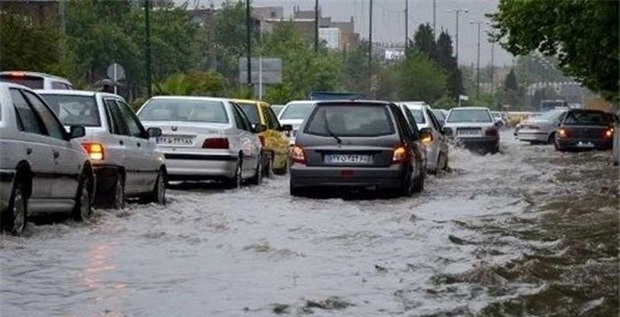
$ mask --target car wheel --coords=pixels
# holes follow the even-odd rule
[[[423,191],[424,187],[425,174],[421,172],[420,172],[418,176],[413,178],[412,194],[415,193],[419,193]]]
[[[268,160],[267,161],[267,165],[263,167],[263,176],[267,178],[272,178],[274,174],[273,167],[273,157],[272,157]]]
[[[441,166],[442,166],[442,171],[448,171],[449,169],[448,162],[449,158],[447,153],[443,155],[443,162]]]
[[[24,185],[22,181],[17,178],[13,187],[8,206],[9,206],[8,210],[7,217],[5,224],[7,231],[14,235],[21,235],[26,228],[27,210],[27,197],[24,190]]]
[[[259,159],[255,170],[255,174],[250,180],[250,184],[255,185],[259,185],[262,183],[263,171],[263,166],[262,161],[263,160]]]
[[[232,178],[228,179],[225,183],[225,187],[229,189],[237,189],[242,187],[242,160],[240,157],[236,165],[234,174]]]
[[[557,139],[558,138],[554,138],[554,146],[556,150],[557,151],[564,152],[565,150],[566,149],[562,147],[559,143]]]
[[[124,208],[125,204],[124,178],[121,173],[117,173],[116,178],[115,184],[111,191],[108,203],[106,207],[112,209],[120,210]]]
[[[90,179],[87,175],[83,174],[80,177],[80,181],[78,187],[76,195],[76,202],[74,206],[73,213],[73,218],[78,221],[85,221],[89,219],[92,213],[91,196],[90,187]]]
[[[295,186],[292,180],[289,180],[289,187],[290,195],[292,196],[299,197],[304,196],[300,187]]]
[[[164,169],[160,169],[157,176],[153,190],[146,198],[146,202],[151,202],[162,205],[166,205],[166,174]]]

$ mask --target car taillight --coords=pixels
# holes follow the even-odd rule
[[[408,162],[409,160],[409,152],[406,147],[402,146],[397,146],[393,151],[392,165],[393,164],[403,164]]]
[[[294,163],[296,163],[305,164],[306,162],[303,148],[299,146],[293,146],[291,149],[291,158]]]
[[[103,160],[104,158],[104,148],[102,144],[98,143],[83,143],[82,145],[88,154],[91,160]]]
[[[569,135],[569,130],[568,130],[565,128],[560,128],[557,132],[557,136],[561,138],[567,138]]]
[[[498,134],[498,130],[495,128],[487,128],[485,132],[485,136],[497,136]]]
[[[610,128],[606,129],[603,133],[603,137],[606,138],[611,138],[613,137],[614,129],[615,128]]]
[[[203,143],[202,148],[217,149],[228,149],[229,147],[229,142],[227,138],[207,138]]]

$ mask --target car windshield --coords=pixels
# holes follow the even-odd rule
[[[272,108],[275,114],[278,115],[279,115],[282,110],[285,107],[283,106],[272,106]]]
[[[563,124],[568,125],[594,125],[607,126],[615,122],[615,118],[611,113],[607,113],[599,111],[570,111],[564,120]]]
[[[562,114],[566,112],[565,110],[552,110],[537,116],[532,115],[530,118],[536,118],[537,120],[541,120],[556,121]]]
[[[426,123],[426,121],[423,113],[421,109],[413,109],[410,107],[408,107],[414,117],[417,124],[421,124]]]
[[[152,99],[143,107],[138,116],[141,120],[148,121],[170,121],[193,122],[226,123],[230,122],[224,105],[222,101],[206,100],[178,99]]]
[[[99,113],[96,101],[94,95],[88,96],[72,95],[50,94],[40,94],[42,98],[46,101],[52,110],[59,118],[64,126],[80,125],[90,127],[96,127],[101,126]]]
[[[291,103],[285,108],[281,114],[280,120],[295,119],[305,119],[310,112],[311,112],[314,107],[315,103]]]
[[[257,104],[253,103],[248,103],[238,102],[237,104],[240,106],[252,124],[256,124],[261,123],[260,121]]]
[[[395,133],[394,127],[390,116],[388,110],[385,106],[365,105],[326,105],[317,107],[309,119],[304,133],[324,136],[328,136],[332,135],[348,137],[363,137],[389,135]]]
[[[22,85],[28,87],[32,89],[44,89],[44,78],[37,76],[28,76],[18,75],[2,74],[0,77],[0,82],[7,82]]]
[[[460,122],[493,122],[493,121],[488,111],[483,109],[457,109],[452,110],[447,119],[447,122],[459,123]]]

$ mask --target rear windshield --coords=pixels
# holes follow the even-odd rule
[[[563,123],[567,125],[597,125],[606,126],[611,124],[615,122],[614,114],[596,111],[570,111],[566,116]]]
[[[256,104],[252,103],[238,103],[240,102],[236,103],[239,105],[246,115],[252,124],[256,124],[261,123],[259,118],[258,107]]]
[[[489,111],[481,109],[466,109],[468,110],[462,109],[464,110],[452,110],[448,117],[446,121],[448,122],[452,122],[456,123],[461,122],[494,122],[490,115]]]
[[[194,122],[225,123],[229,122],[228,116],[224,105],[222,101],[204,100],[174,99],[154,99],[147,102],[138,115],[139,119],[146,121],[171,121]]]
[[[79,125],[93,127],[101,125],[100,118],[95,98],[94,96],[63,95],[51,94],[41,94],[41,96],[48,104],[52,110],[59,118],[64,126]]]
[[[347,105],[330,105],[326,106],[318,106],[309,119],[304,133],[325,136],[335,135],[338,136],[363,137],[388,135],[396,133],[390,116],[387,107],[383,106]]]
[[[432,111],[436,118],[440,120],[444,120],[445,118],[445,117],[442,111],[438,110],[432,110]]]
[[[281,120],[294,119],[305,119],[312,110],[316,104],[312,103],[291,103],[285,108],[281,114],[280,118]]]
[[[32,89],[44,89],[44,78],[37,76],[28,76],[4,74],[0,76],[0,81],[23,85]]]

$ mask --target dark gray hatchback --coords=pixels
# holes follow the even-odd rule
[[[426,165],[425,147],[420,140],[421,136],[415,124],[409,125],[401,110],[395,104],[379,101],[323,101],[317,103],[313,111],[300,127],[295,143],[291,148],[290,189],[291,196],[300,196],[306,194],[308,188],[346,188],[392,189],[400,195],[408,196],[423,190]]]

